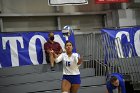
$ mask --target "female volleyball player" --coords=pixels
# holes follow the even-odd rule
[[[64,53],[60,54],[57,58],[57,56],[58,55],[54,54],[56,58],[55,61],[57,63],[62,61],[63,63],[63,75],[61,89],[62,89],[62,93],[70,93],[68,92],[73,93],[77,93],[81,83],[80,74],[79,67],[82,62],[82,57],[81,59],[78,53],[74,53],[72,52],[73,48],[73,46],[71,42],[70,41],[66,41],[65,45],[66,53]]]

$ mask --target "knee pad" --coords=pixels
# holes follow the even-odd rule
[[[61,92],[64,93],[69,93],[67,92]]]

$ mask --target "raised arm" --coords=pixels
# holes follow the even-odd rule
[[[54,53],[55,61],[57,63],[61,62],[63,58],[63,53],[62,53],[59,55],[58,55]]]

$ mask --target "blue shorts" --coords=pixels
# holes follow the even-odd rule
[[[81,84],[81,82],[80,75],[63,75],[63,76],[62,80],[66,80],[70,82],[72,84]]]

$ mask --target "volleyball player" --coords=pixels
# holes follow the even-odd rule
[[[77,93],[81,83],[80,74],[79,67],[82,62],[82,58],[80,57],[78,53],[74,53],[72,52],[73,48],[73,46],[71,42],[70,41],[66,41],[65,46],[66,52],[61,54],[58,56],[57,56],[54,51],[55,58],[56,56],[55,61],[56,63],[61,62],[63,62],[63,74],[62,83],[61,87],[62,93],[70,93],[68,92],[73,93]]]

